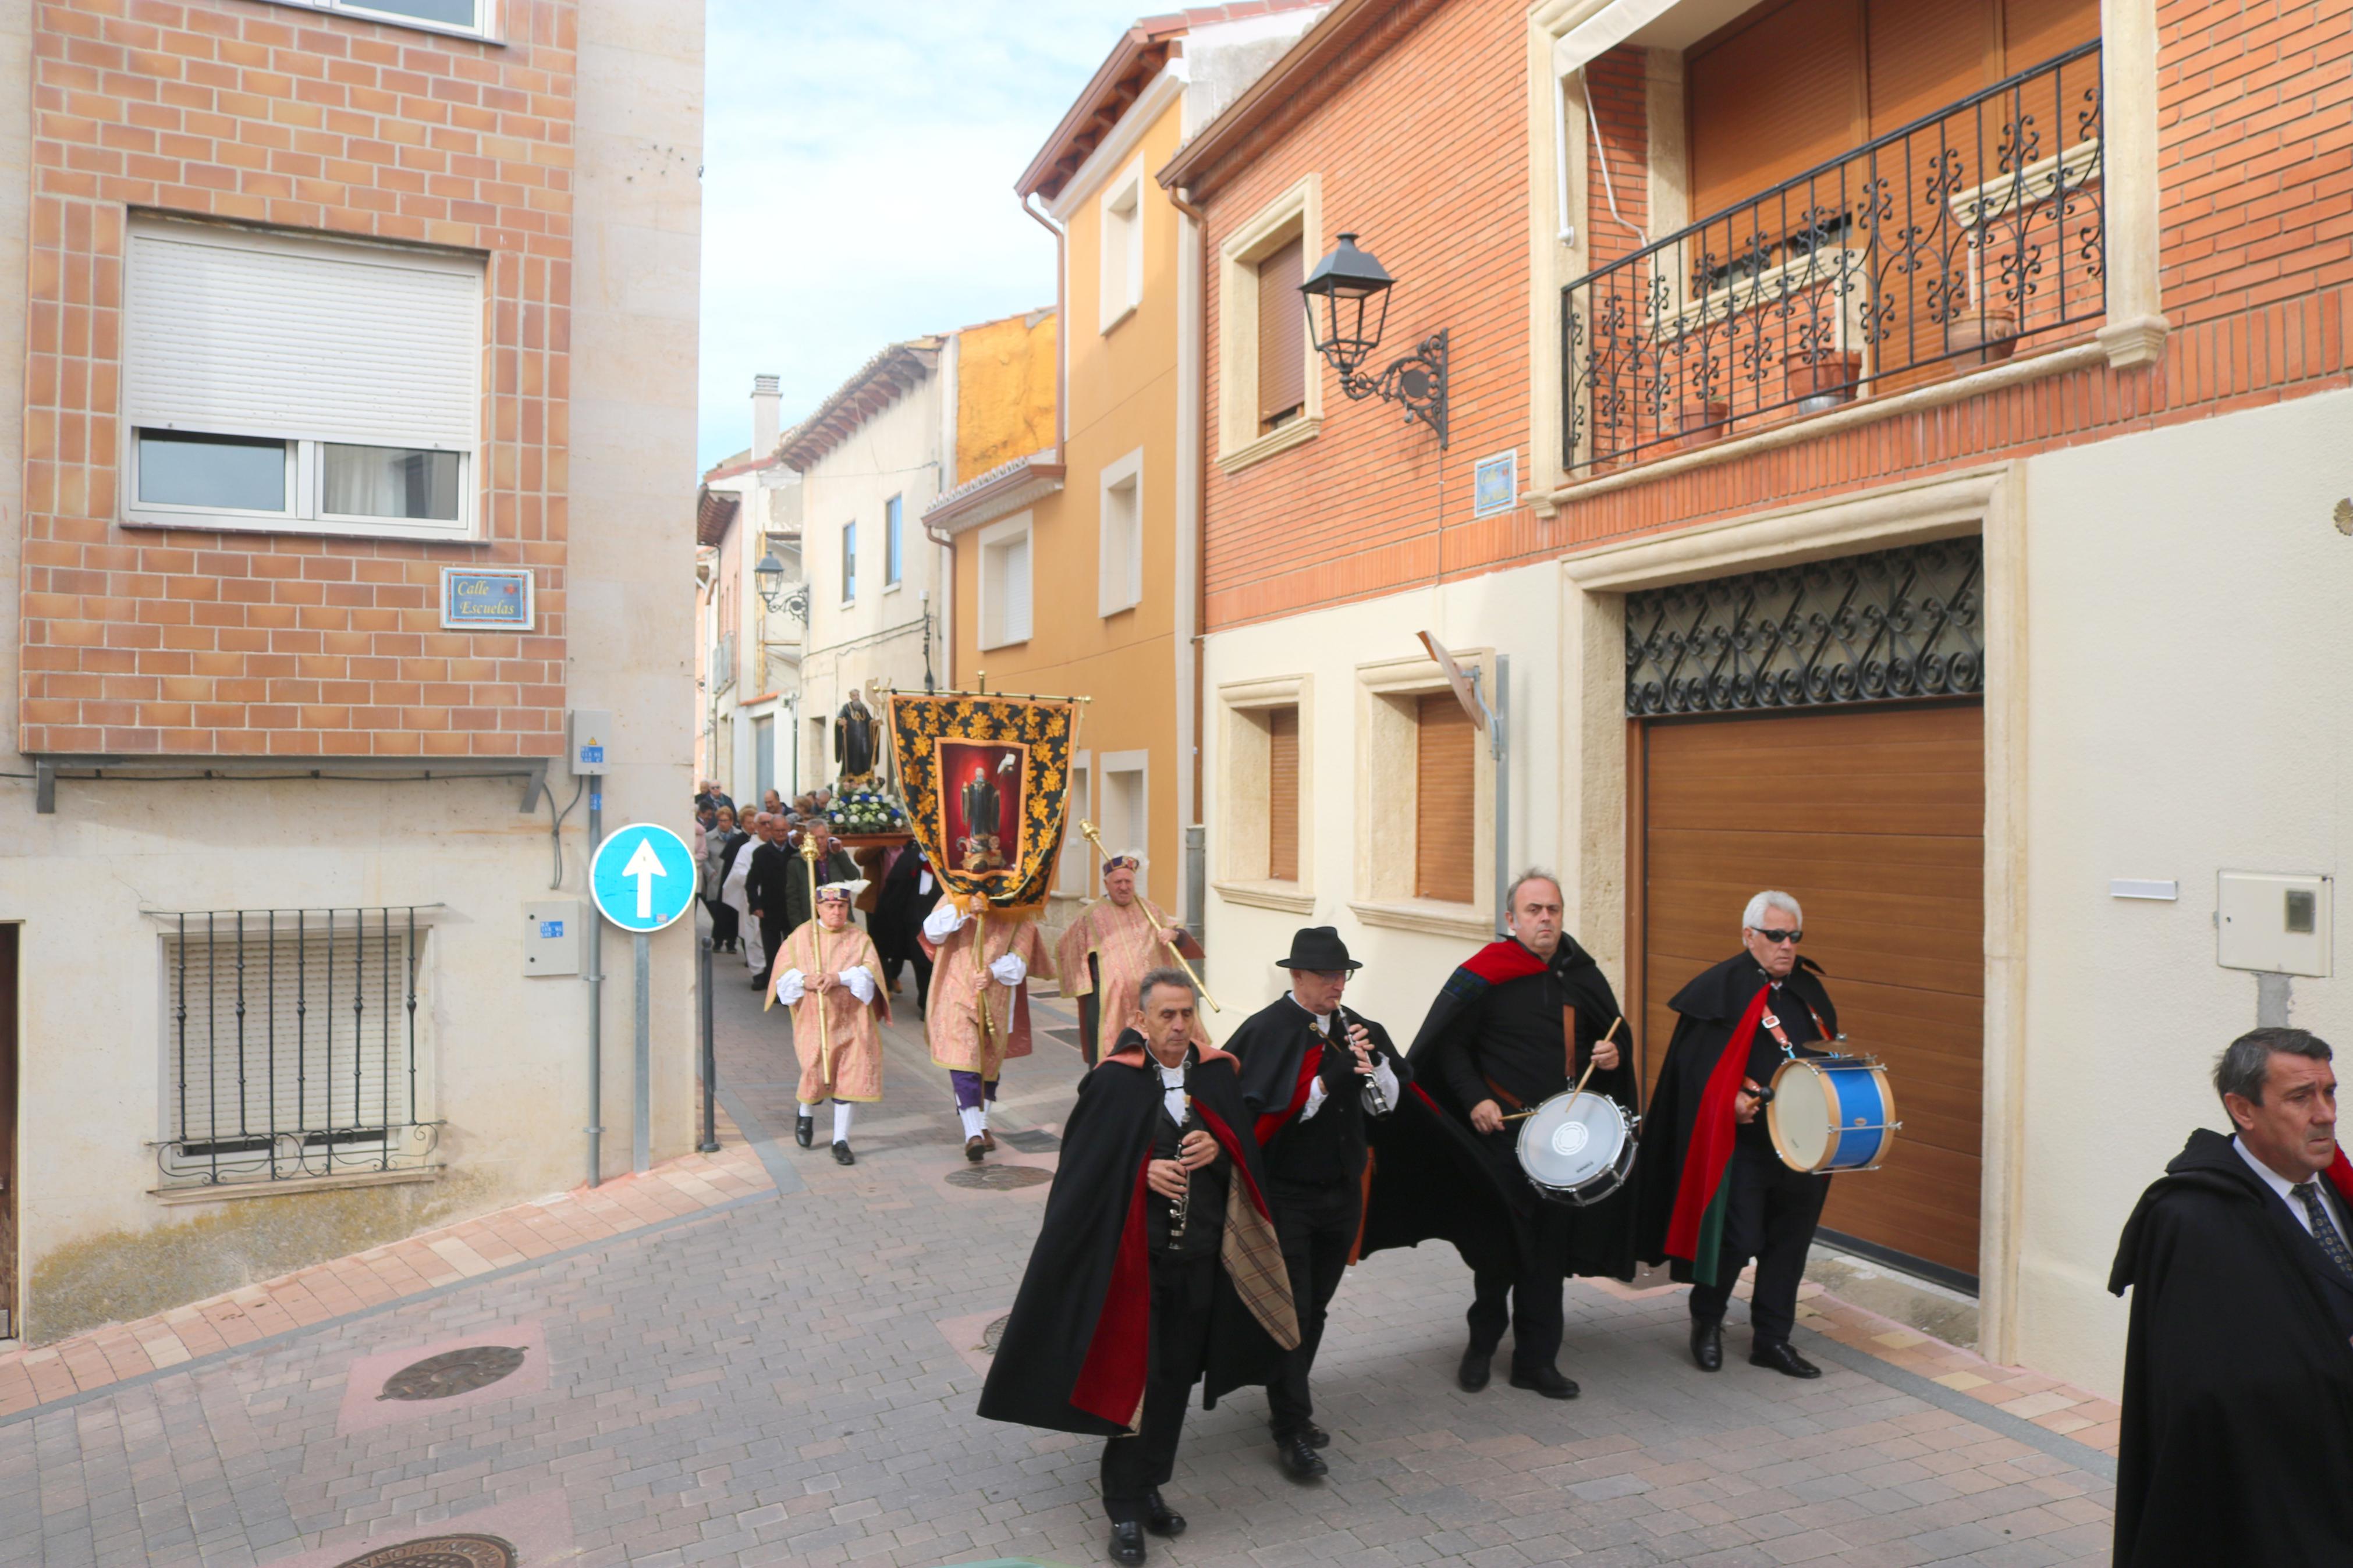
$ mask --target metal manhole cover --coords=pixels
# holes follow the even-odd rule
[[[338,1568],[516,1568],[521,1559],[514,1545],[500,1538],[486,1535],[464,1534],[425,1538],[377,1549],[343,1563]]]
[[[522,1347],[483,1346],[465,1348],[429,1357],[399,1370],[387,1379],[377,1400],[428,1401],[447,1398],[485,1387],[512,1374],[522,1366],[526,1353]]]
[[[977,1349],[983,1353],[993,1356],[1000,1347],[1003,1335],[1009,1321],[1009,1314],[994,1319],[983,1331]]]
[[[945,1177],[947,1184],[959,1187],[992,1191],[1006,1191],[1048,1184],[1052,1180],[1052,1173],[1033,1167],[999,1164],[985,1164],[954,1171]]]

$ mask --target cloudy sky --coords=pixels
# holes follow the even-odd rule
[[[707,113],[703,196],[700,453],[704,467],[747,446],[751,376],[771,371],[781,376],[784,424],[791,425],[886,342],[1054,303],[1053,242],[1019,207],[1011,186],[1081,88],[1134,17],[1171,8],[1160,0],[963,0],[949,5],[898,0],[710,0],[707,12]]]

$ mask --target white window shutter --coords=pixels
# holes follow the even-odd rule
[[[380,247],[275,238],[184,224],[154,223],[132,227],[125,288],[125,411],[132,426],[471,452],[478,443],[483,283],[480,263]]]

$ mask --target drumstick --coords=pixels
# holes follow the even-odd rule
[[[1594,1059],[1589,1057],[1588,1065],[1571,1092],[1573,1096],[1583,1092],[1586,1081],[1589,1079],[1596,1064]],[[1597,1045],[1608,1043],[1614,1036],[1619,1026],[1623,1021],[1622,1016],[1615,1020]],[[1533,1115],[1540,1107],[1504,1115],[1502,1120],[1508,1122]]]

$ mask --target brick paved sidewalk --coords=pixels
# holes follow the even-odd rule
[[[1044,1188],[972,1189],[941,1079],[905,1014],[890,1044],[886,1102],[860,1112],[855,1168],[771,1139],[471,1222],[164,1316],[0,1362],[0,1563],[249,1563],[322,1568],[430,1532],[475,1531],[512,1542],[524,1563],[944,1563],[997,1557],[1099,1561],[1094,1444],[975,1418],[986,1327],[1005,1310],[1035,1230]],[[1451,1384],[1469,1279],[1451,1253],[1426,1248],[1377,1258],[1352,1276],[1336,1301],[1318,1381],[1319,1417],[1335,1435],[1329,1481],[1299,1488],[1274,1470],[1254,1391],[1191,1417],[1173,1496],[1194,1526],[1154,1562],[1274,1568],[1324,1560],[1387,1563],[2021,1563],[2105,1561],[2110,1458],[2054,1426],[2111,1443],[2113,1413],[2027,1374],[1982,1363],[1817,1292],[1807,1301],[1807,1344],[1828,1375],[1800,1384],[1734,1363],[1709,1379],[1683,1354],[1680,1291],[1571,1287],[1566,1365],[1586,1395],[1560,1405],[1497,1384],[1472,1397]],[[722,985],[722,1087],[749,1131],[766,1128],[792,1079],[779,1018]],[[441,1352],[492,1344],[522,1366],[503,1382],[429,1403],[380,1398],[388,1370]],[[1050,1131],[1069,1101],[1075,1060],[1048,1045],[1008,1071],[1001,1124]],[[1050,1136],[1009,1138],[1005,1166],[1050,1169]]]

